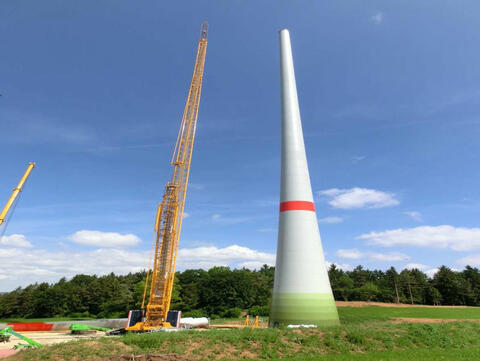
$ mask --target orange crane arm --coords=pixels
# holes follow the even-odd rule
[[[30,174],[32,170],[35,166],[35,162],[30,162],[24,174],[18,184],[14,189],[11,195],[3,209],[1,213],[0,214],[0,227],[5,221],[8,213],[19,194],[22,190],[24,185]]]
[[[175,271],[179,240],[183,217],[188,180],[196,128],[201,92],[207,45],[207,38],[208,24],[204,22],[201,29],[201,36],[198,45],[193,75],[178,135],[171,162],[173,169],[171,181],[167,183],[162,201],[159,205],[154,227],[155,241],[151,284],[148,304],[146,308],[146,321],[137,324],[127,330],[141,331],[161,327],[169,327],[169,323],[165,321],[170,307]]]

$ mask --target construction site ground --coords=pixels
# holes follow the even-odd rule
[[[104,337],[104,332],[86,335],[72,335],[67,332],[21,332],[22,334],[35,340],[46,346],[36,350],[21,351],[9,357],[8,361],[31,361],[42,360],[67,361],[93,360],[97,361],[150,360],[223,360],[281,358],[293,359],[302,356],[301,360],[313,360],[312,355],[325,355],[325,360],[330,360],[328,355],[338,353],[342,354],[349,353],[356,354],[351,360],[357,360],[357,354],[366,354],[391,350],[403,350],[403,354],[408,355],[411,349],[426,347],[433,349],[422,361],[435,354],[434,349],[439,347],[445,355],[454,351],[460,361],[462,352],[472,360],[476,358],[480,348],[480,308],[470,307],[429,307],[405,305],[351,302],[346,306],[342,303],[338,303],[341,326],[328,329],[267,329],[268,317],[261,318],[261,328],[246,328],[243,320],[237,319],[212,320],[219,327],[222,323],[229,329],[217,329],[134,335],[128,335],[121,337]],[[12,336],[9,343],[0,343],[0,356],[21,341]],[[417,360],[405,356],[405,360]],[[344,360],[342,355],[338,360]],[[390,360],[390,358],[377,359]]]

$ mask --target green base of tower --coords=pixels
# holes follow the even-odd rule
[[[333,296],[331,294],[313,293],[278,293],[273,295],[269,326],[272,327],[285,326],[291,324],[297,325],[301,324],[316,325],[317,327],[330,326],[335,326],[340,324],[337,310]]]

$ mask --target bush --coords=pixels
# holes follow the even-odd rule
[[[182,312],[182,317],[191,317],[195,318],[202,317],[206,317],[207,315],[207,313],[202,309],[196,309],[198,310],[193,310],[183,313]]]
[[[237,307],[226,310],[227,311],[223,312],[221,316],[225,318],[238,318],[241,316],[242,312],[243,311],[239,308]]]
[[[86,318],[90,318],[91,316],[89,312],[87,311],[86,311],[82,313],[81,312],[77,312],[71,313],[69,315],[70,317],[75,319],[75,318],[79,319]]]
[[[257,306],[252,306],[248,311],[249,315],[254,316],[269,316],[269,307],[267,306],[261,306],[255,305]]]

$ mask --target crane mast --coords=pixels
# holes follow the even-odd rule
[[[170,182],[166,184],[164,196],[158,207],[154,230],[155,243],[151,283],[148,303],[146,309],[146,320],[126,329],[133,331],[140,331],[171,326],[166,320],[170,305],[174,279],[179,240],[182,222],[189,174],[200,100],[207,45],[207,36],[208,26],[207,22],[202,22],[201,32],[192,79],[171,162],[173,166],[173,174]]]
[[[5,222],[8,213],[18,196],[22,191],[23,187],[29,176],[32,170],[35,166],[35,162],[30,162],[24,174],[18,184],[14,189],[11,195],[0,214],[0,226]]]

